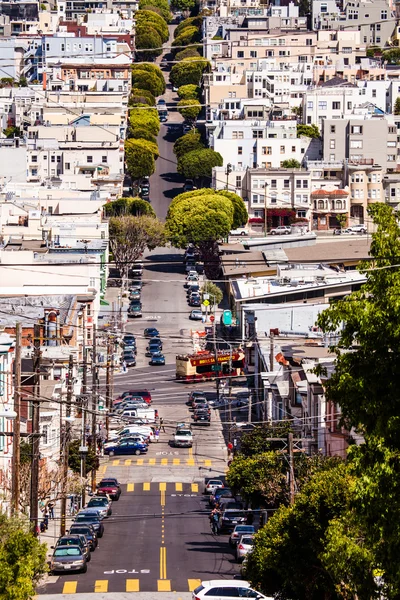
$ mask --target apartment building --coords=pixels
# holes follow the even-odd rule
[[[0,335],[0,412],[13,411],[13,396],[14,392],[13,381],[13,367],[15,344],[15,339],[3,330]],[[8,510],[11,487],[11,473],[13,441],[12,436],[4,436],[0,434],[0,510],[6,514]],[[8,433],[12,433],[12,421],[0,415],[0,432]]]

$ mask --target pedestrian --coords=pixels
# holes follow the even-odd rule
[[[53,503],[52,501],[48,503],[49,517],[49,518],[53,520],[55,518],[54,515],[54,501]]]
[[[45,530],[49,529],[48,528],[48,522],[49,520],[47,511],[46,509],[43,520]]]
[[[122,364],[122,369],[125,374],[127,372],[127,368],[126,361],[123,361]]]
[[[155,428],[154,433],[156,441],[157,443],[159,440],[159,434],[160,432],[158,428]]]
[[[219,524],[220,514],[221,514],[218,508],[216,506],[211,512],[210,517],[210,521],[211,527],[213,534],[218,535],[219,533]]]
[[[231,455],[233,450],[233,444],[229,441],[227,445],[228,455],[228,459]]]
[[[165,433],[165,431],[164,422],[162,417],[160,417],[160,430],[164,431],[162,432]]]
[[[46,531],[46,527],[45,525],[44,518],[40,523],[40,533],[44,533]]]

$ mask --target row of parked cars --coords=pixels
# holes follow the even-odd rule
[[[85,508],[78,512],[67,534],[59,538],[53,548],[54,552],[50,561],[50,570],[52,574],[72,572],[87,572],[87,566],[91,559],[92,554],[98,546],[98,539],[103,537],[105,531],[103,521],[112,514],[112,502],[119,499],[121,492],[120,483],[114,478],[108,478],[102,480],[97,486],[95,495],[91,497]]]
[[[155,328],[146,328],[144,331],[144,337],[148,339],[145,355],[146,357],[150,358],[149,364],[155,366],[165,365],[165,357],[162,352],[163,346],[158,330]],[[129,333],[124,335],[122,342],[123,350],[121,358],[121,363],[128,367],[136,366],[137,344],[135,334]]]
[[[135,278],[129,282],[130,284],[128,289],[129,293],[129,298],[128,317],[133,318],[142,318],[142,308],[141,295],[143,283],[141,278],[143,271],[143,263],[136,262],[134,266],[133,274]]]
[[[192,413],[192,417],[194,424],[201,425],[210,426],[211,422],[211,409],[208,400],[204,394],[204,392],[198,391],[193,391],[189,393],[187,405]]]

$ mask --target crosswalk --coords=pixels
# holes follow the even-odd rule
[[[126,491],[129,493],[140,492],[146,492],[155,491],[159,492],[163,491],[170,494],[172,492],[188,494],[197,494],[200,490],[201,494],[203,490],[199,488],[199,484],[197,483],[167,482],[152,482],[134,483],[128,482]]]
[[[93,589],[89,592],[87,584],[85,584],[85,593],[90,593],[125,592],[155,591],[160,592],[168,592],[176,589],[173,581],[169,579],[159,579],[154,582],[153,581],[152,590],[149,590],[149,584],[147,583],[141,586],[141,580],[128,578],[123,581],[110,581],[107,579],[95,580],[93,584]],[[62,592],[64,594],[72,594],[79,593],[79,581],[68,580],[64,582]],[[187,591],[191,592],[202,583],[200,579],[187,579],[185,583],[186,589],[178,591],[183,592]]]
[[[110,465],[115,466],[123,466],[127,467],[132,466],[175,466],[186,467],[195,466],[195,464],[205,467],[211,467],[213,462],[209,459],[200,459],[195,462],[195,458],[187,458],[183,459],[176,457],[171,458],[163,457],[159,457],[155,458],[141,458],[123,459],[125,458],[114,459],[110,458],[108,462],[100,467],[100,470]]]

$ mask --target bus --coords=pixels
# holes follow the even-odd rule
[[[198,352],[194,354],[180,355],[176,355],[176,379],[187,382],[202,381],[223,376],[238,376],[244,373],[244,354],[243,350],[239,348],[232,351],[222,350],[218,350],[218,368],[216,368],[216,358],[214,353],[206,350]]]

